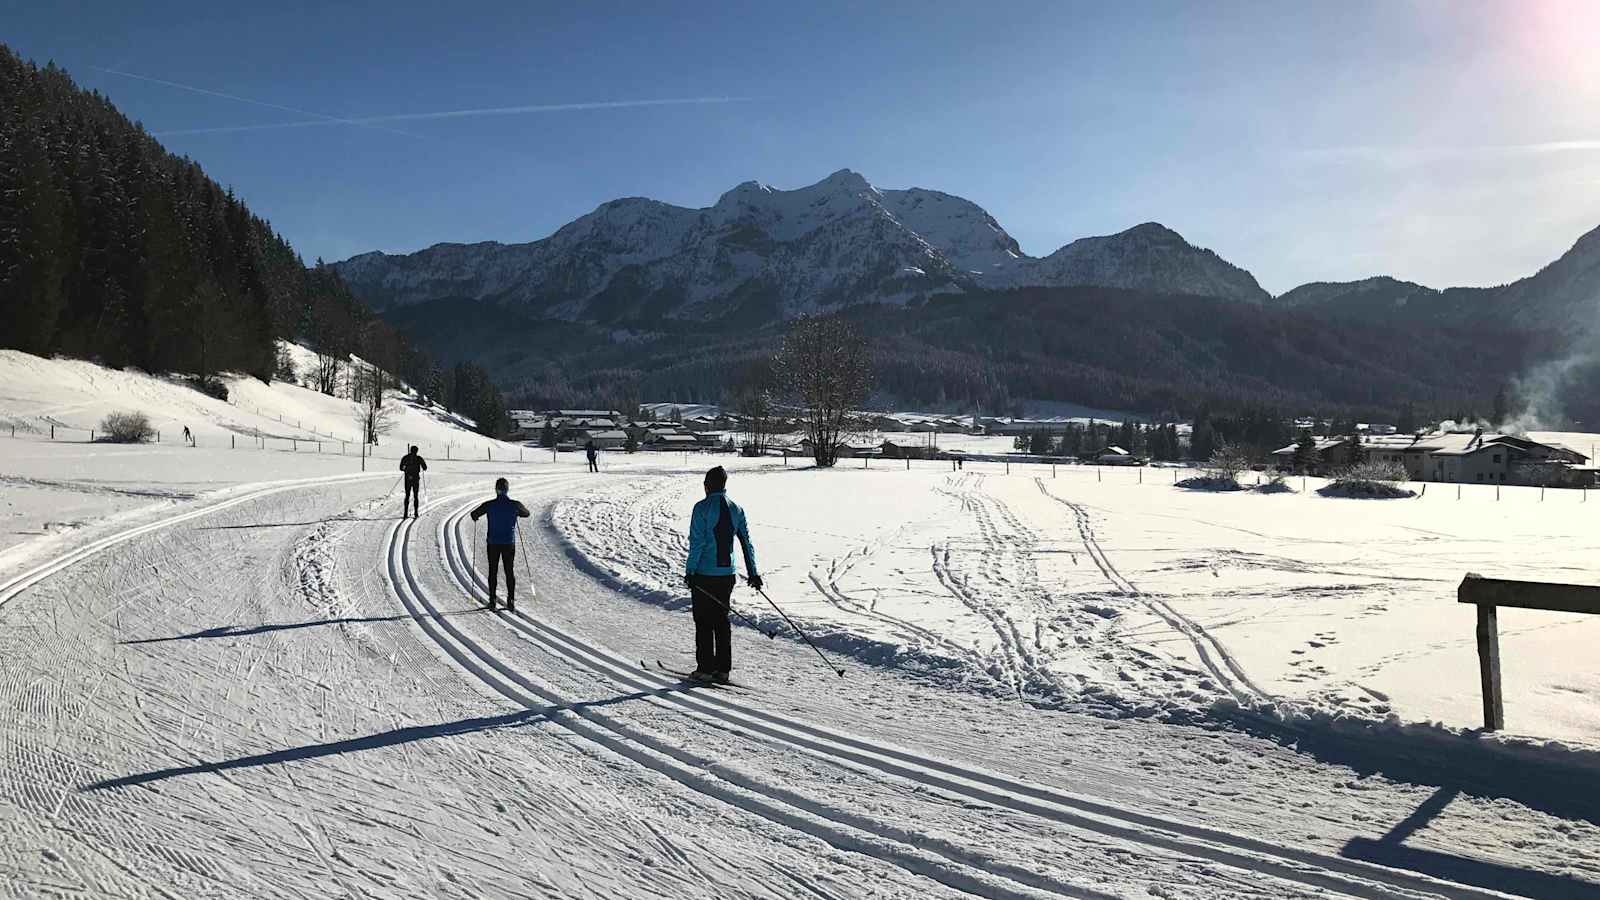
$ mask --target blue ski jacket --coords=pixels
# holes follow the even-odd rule
[[[481,504],[471,512],[471,518],[475,521],[484,515],[488,515],[487,544],[508,545],[515,542],[516,519],[530,517],[531,513],[523,504],[504,495],[499,496]]]
[[[737,572],[733,559],[733,543],[736,536],[741,545],[747,577],[754,577],[758,575],[754,548],[749,535],[745,513],[738,505],[727,499],[725,492],[719,491],[708,495],[696,504],[691,514],[686,574],[728,576]]]

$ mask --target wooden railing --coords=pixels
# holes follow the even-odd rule
[[[1505,728],[1498,637],[1497,608],[1506,607],[1571,613],[1600,614],[1600,586],[1566,584],[1487,578],[1469,572],[1458,587],[1458,602],[1477,605],[1477,640],[1482,688],[1485,730],[1494,731]]]

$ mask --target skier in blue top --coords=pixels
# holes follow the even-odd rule
[[[517,518],[529,518],[531,514],[525,505],[508,497],[509,482],[503,477],[495,481],[496,497],[481,504],[469,514],[475,522],[482,516],[488,515],[487,550],[489,593],[488,608],[494,610],[498,567],[503,562],[506,579],[506,610],[515,610],[515,586],[514,565]]]
[[[709,470],[704,477],[705,498],[696,504],[691,514],[686,580],[692,595],[692,608],[695,627],[696,671],[690,676],[698,680],[727,684],[732,667],[731,654],[730,602],[737,572],[733,559],[733,543],[736,537],[741,546],[748,583],[759,591],[762,585],[744,511],[726,497],[727,472],[720,465]]]

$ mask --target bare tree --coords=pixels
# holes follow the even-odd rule
[[[741,417],[741,436],[742,450],[746,455],[761,456],[768,450],[777,427],[775,395],[777,391],[773,363],[769,360],[758,360],[745,365],[727,392],[724,404],[730,411]]]
[[[353,419],[362,432],[365,443],[377,445],[380,437],[393,429],[396,406],[388,396],[386,384],[386,375],[378,367],[368,364],[354,365],[352,377],[352,395],[355,400]]]
[[[818,466],[831,466],[837,461],[840,449],[848,436],[857,426],[854,414],[866,401],[872,389],[872,360],[868,342],[853,322],[840,316],[815,317],[803,316],[792,322],[774,363],[778,384],[789,401],[798,407],[803,427],[812,445],[813,456]]]

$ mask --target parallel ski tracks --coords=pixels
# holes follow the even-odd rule
[[[137,537],[271,495],[317,485],[366,479],[388,478],[388,473],[353,473],[281,482],[274,482],[151,522],[121,530],[74,549],[0,583],[0,607],[4,605],[29,588],[70,566]]]
[[[674,681],[640,669],[636,663],[535,618],[525,610],[497,613],[500,622],[563,660],[716,726],[753,734],[835,763],[871,771],[925,788],[931,788],[1066,827],[1349,896],[1382,897],[1426,895],[1489,899],[1504,895],[1306,849],[1295,848],[1128,809],[1007,776],[942,760],[762,710],[737,695],[683,689]],[[420,625],[456,661],[502,695],[692,789],[846,849],[871,854],[955,888],[986,896],[1099,896],[1098,892],[1013,865],[981,858],[969,850],[800,795],[785,787],[770,785],[679,748],[657,736],[592,708],[568,704],[439,614],[412,571],[406,543],[415,522],[401,522],[389,532],[388,565],[395,592]],[[470,562],[464,506],[445,514],[436,528],[440,552],[453,581],[471,596],[486,599],[482,578]]]
[[[1243,704],[1272,697],[1254,683],[1221,642],[1205,628],[1179,612],[1161,598],[1143,592],[1121,574],[1100,546],[1087,511],[1082,505],[1065,499],[1051,492],[1040,478],[1034,478],[1040,493],[1067,507],[1071,511],[1084,548],[1097,568],[1111,585],[1125,595],[1142,603],[1172,628],[1191,642],[1201,661],[1222,686],[1239,702]]]
[[[394,592],[418,625],[447,655],[497,693],[533,712],[616,754],[655,771],[692,790],[845,850],[875,857],[963,892],[989,897],[1024,898],[1055,896],[1098,898],[1110,896],[1017,866],[983,859],[966,848],[857,813],[841,810],[786,788],[763,783],[744,772],[703,757],[588,705],[574,704],[525,675],[438,611],[413,570],[407,543],[417,520],[398,521],[388,532],[387,567]],[[560,655],[661,700],[679,699],[691,693],[675,682],[644,673],[635,664],[567,637],[522,613],[499,612],[500,619]],[[438,535],[453,576],[470,595],[486,598],[462,564],[465,537],[460,523],[468,506],[462,506],[440,523]],[[455,499],[446,496],[424,506],[431,509]],[[452,525],[454,540],[446,542],[446,522]]]

